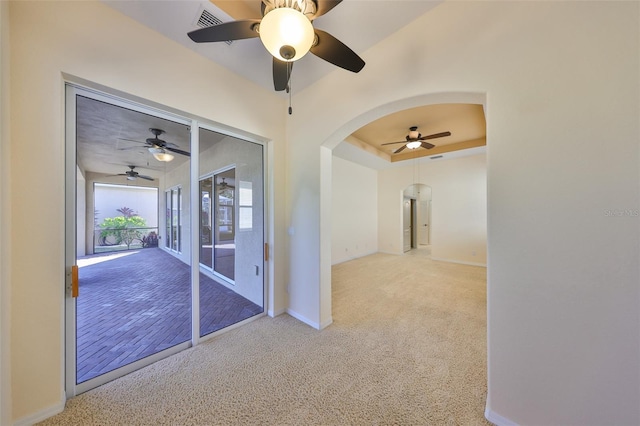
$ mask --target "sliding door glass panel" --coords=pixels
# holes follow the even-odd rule
[[[150,362],[175,347],[191,340],[191,278],[190,259],[187,223],[188,190],[183,193],[182,188],[189,188],[190,150],[190,131],[187,124],[164,118],[139,106],[129,108],[91,97],[77,95],[76,100],[77,197],[76,204],[84,210],[84,215],[77,215],[79,234],[85,236],[76,241],[76,262],[79,267],[79,296],[75,301],[75,382],[79,393]],[[182,151],[174,153],[172,161],[158,161],[158,150],[169,154],[174,149]],[[107,250],[117,246],[121,251]]]
[[[200,334],[203,336],[261,313],[264,309],[264,195],[263,146],[202,128],[199,130],[200,154],[199,158],[201,225],[200,234],[201,240],[200,295]]]

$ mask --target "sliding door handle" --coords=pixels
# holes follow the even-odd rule
[[[72,269],[72,278],[71,276],[72,282],[72,294],[71,294],[73,298],[77,298],[79,295],[79,287],[78,270],[78,266],[73,264]]]

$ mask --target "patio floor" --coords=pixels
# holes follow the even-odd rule
[[[149,248],[135,251],[96,255],[79,260],[79,276],[80,286],[76,309],[77,335],[77,383],[83,382],[173,346],[191,339],[191,299],[190,266],[158,248]],[[242,297],[201,273],[200,278],[200,334],[203,336],[263,312],[263,308]]]

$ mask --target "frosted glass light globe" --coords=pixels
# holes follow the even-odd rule
[[[282,7],[273,10],[266,14],[261,21],[259,30],[260,38],[266,49],[276,58],[282,61],[289,62],[295,61],[303,57],[310,49],[314,40],[314,33],[313,26],[307,17],[302,13],[294,9],[286,7]]]
[[[421,146],[421,142],[419,141],[413,141],[406,144],[407,148],[412,149],[416,149]]]

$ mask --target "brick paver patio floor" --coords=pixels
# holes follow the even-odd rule
[[[79,268],[80,292],[76,307],[77,337],[77,383],[83,382],[173,346],[191,340],[191,304],[190,267],[159,248],[148,248],[136,251],[96,256],[87,259],[89,264]],[[200,329],[203,336],[263,312],[263,308],[240,296],[231,290],[200,273]]]

